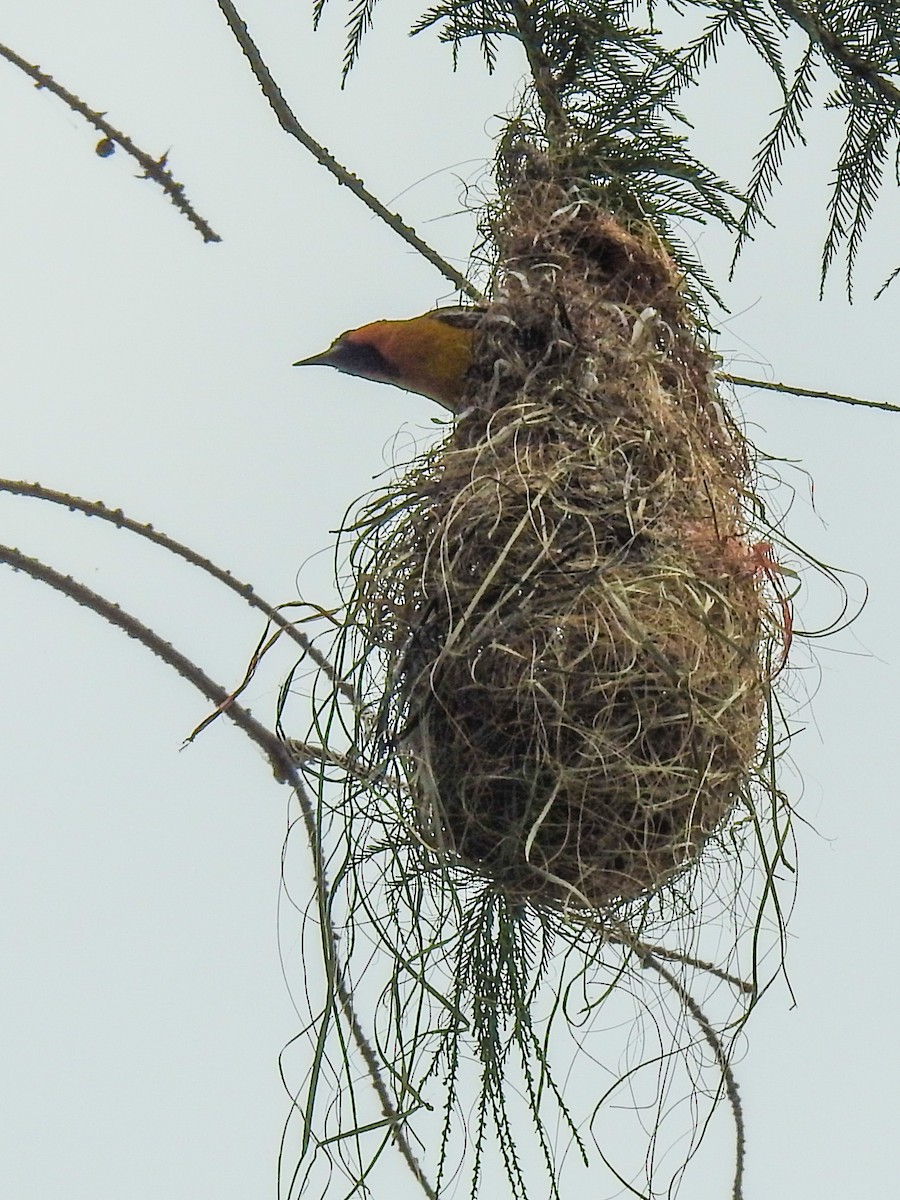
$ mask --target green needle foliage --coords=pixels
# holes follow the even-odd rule
[[[827,197],[828,227],[822,255],[822,285],[837,256],[845,255],[847,292],[852,295],[853,275],[863,238],[882,190],[896,186],[900,167],[900,8],[894,0],[681,0],[639,3],[628,0],[445,0],[427,9],[412,26],[412,35],[435,28],[441,41],[451,45],[455,65],[464,41],[476,41],[489,71],[494,69],[505,41],[518,42],[532,79],[519,116],[510,122],[506,137],[524,138],[569,162],[573,175],[602,186],[614,211],[624,203],[653,222],[694,284],[715,295],[710,281],[677,232],[681,222],[717,220],[736,232],[735,258],[764,216],[788,150],[804,141],[804,123],[816,103],[814,84],[831,80],[823,104],[841,114],[844,130]],[[749,179],[745,189],[723,179],[690,150],[690,125],[677,104],[686,87],[712,87],[706,75],[734,37],[750,46],[770,73],[778,96],[773,123],[756,147],[748,144]],[[376,0],[357,0],[350,8],[343,68],[345,80],[373,23]],[[326,0],[316,0],[314,18],[317,24]]]

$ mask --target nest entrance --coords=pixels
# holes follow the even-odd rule
[[[767,688],[762,651],[766,610],[743,516],[750,472],[743,438],[724,416],[712,386],[710,356],[691,319],[675,266],[646,229],[628,230],[594,204],[572,200],[556,186],[543,185],[512,202],[495,229],[503,266],[479,330],[465,413],[442,446],[415,465],[399,486],[365,572],[359,607],[370,644],[387,647],[385,711],[409,781],[417,836],[446,860],[487,875],[512,897],[600,909],[654,890],[689,863],[732,810],[753,768]]]

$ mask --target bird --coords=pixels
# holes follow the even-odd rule
[[[293,366],[326,365],[345,373],[388,384],[428,397],[453,413],[459,413],[467,373],[473,359],[474,331],[483,311],[473,305],[432,309],[418,316],[403,320],[379,320],[341,333],[325,351],[294,363]]]

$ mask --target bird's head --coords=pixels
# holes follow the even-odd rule
[[[400,384],[400,370],[385,354],[388,331],[385,327],[399,323],[381,321],[341,333],[325,351],[294,363],[293,366],[310,365],[327,365],[345,373],[380,382]]]
[[[397,386],[429,397],[451,411],[458,411],[466,374],[471,363],[473,350],[473,330],[481,311],[474,308],[447,308],[435,310],[408,320],[380,320],[343,333],[324,352],[299,361],[293,365],[327,365],[346,373]]]

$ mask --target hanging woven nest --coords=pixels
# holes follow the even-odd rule
[[[493,228],[500,264],[479,329],[463,414],[440,447],[414,463],[398,486],[370,508],[357,561],[357,615],[367,646],[382,655],[379,737],[398,756],[409,785],[411,833],[443,862],[485,875],[514,899],[599,909],[654,891],[689,864],[731,813],[753,770],[768,687],[764,650],[767,608],[745,518],[751,477],[746,445],[716,399],[710,354],[692,319],[678,270],[646,224],[624,225],[600,207],[550,182],[514,193]]]

